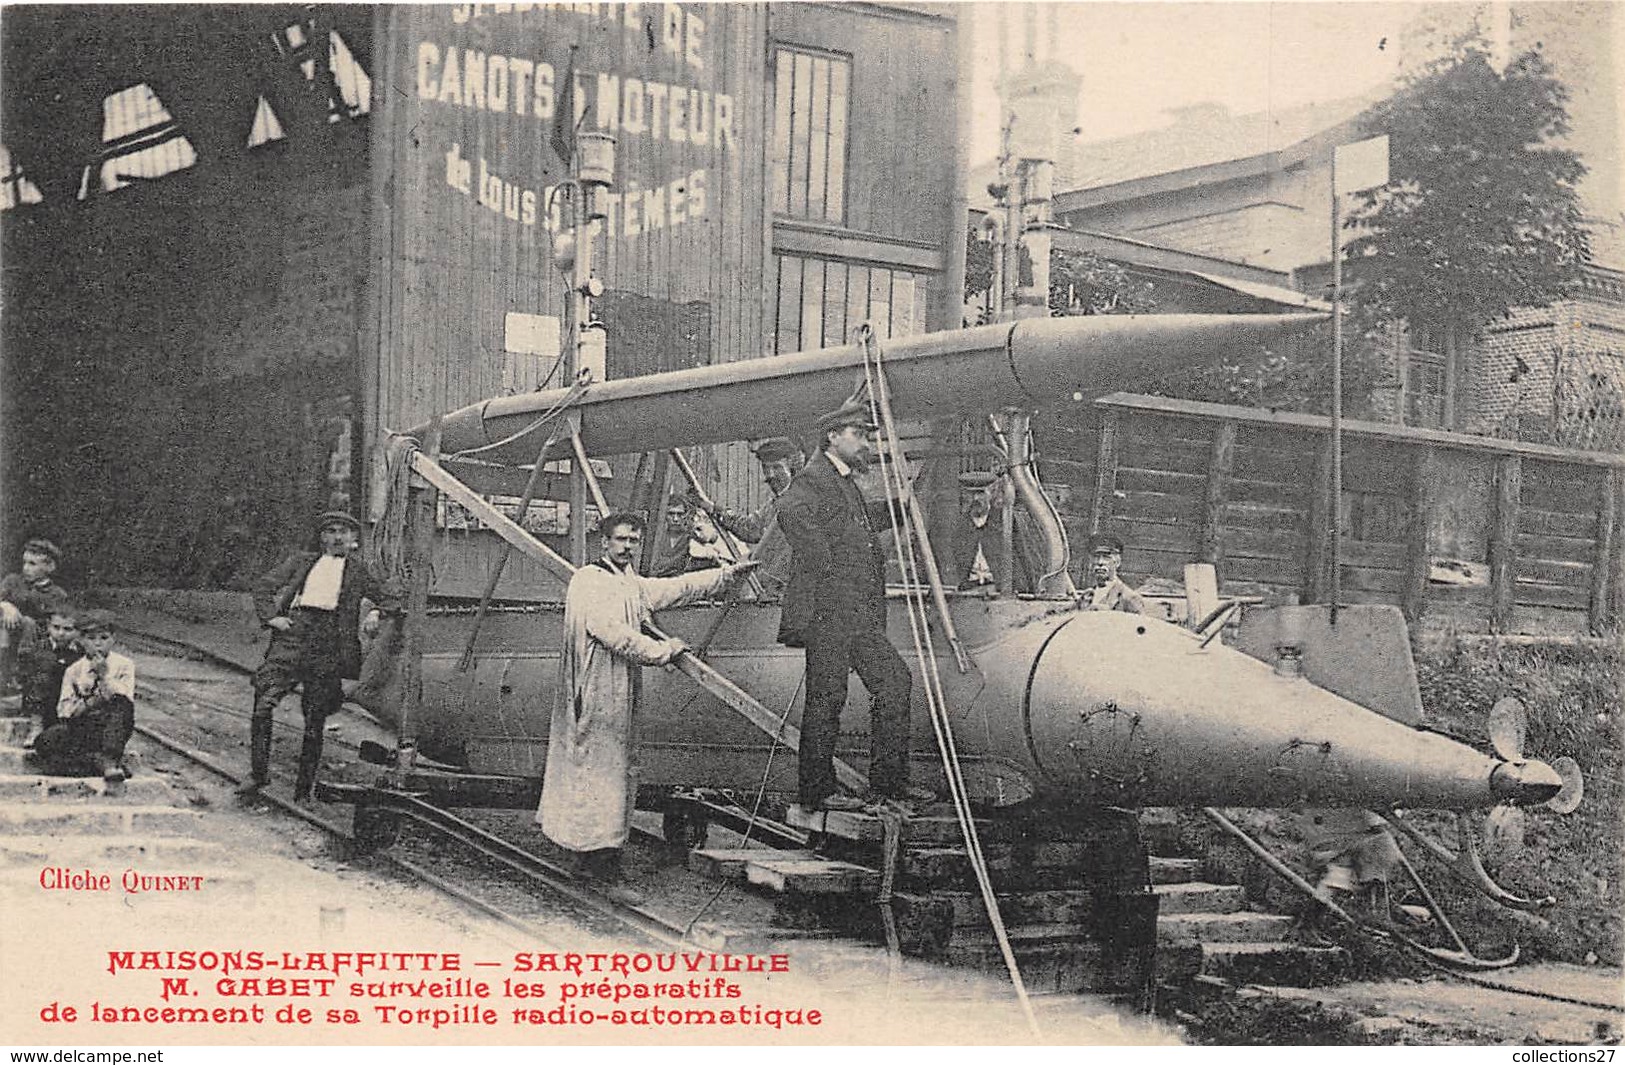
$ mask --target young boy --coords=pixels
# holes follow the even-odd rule
[[[44,640],[37,641],[31,649],[25,648],[19,659],[19,677],[22,688],[22,712],[24,716],[40,718],[42,731],[57,723],[57,707],[66,670],[74,662],[83,657],[83,652],[78,643],[78,611],[73,605],[64,603],[51,610]]]
[[[123,765],[124,748],[134,730],[135,669],[132,660],[114,649],[114,616],[107,610],[86,611],[79,619],[80,643],[85,655],[66,668],[57,709],[59,721],[35,740],[35,755],[45,772],[69,775],[83,774],[86,766],[111,782],[120,782],[130,776]]]
[[[35,643],[53,608],[67,601],[67,593],[52,579],[60,558],[60,549],[48,539],[31,539],[23,545],[21,571],[0,578],[0,695],[10,694],[16,687],[16,670],[19,654]]]

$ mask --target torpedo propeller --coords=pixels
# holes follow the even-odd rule
[[[1488,713],[1488,729],[1492,750],[1507,763],[1497,769],[1492,781],[1492,789],[1507,800],[1491,809],[1485,819],[1483,839],[1495,853],[1520,853],[1523,847],[1526,824],[1525,806],[1536,800],[1558,814],[1572,813],[1583,800],[1584,789],[1582,776],[1574,759],[1564,756],[1549,764],[1527,759],[1526,750],[1529,730],[1527,712],[1519,699],[1508,695],[1497,701]]]

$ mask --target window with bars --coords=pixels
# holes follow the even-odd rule
[[[844,222],[846,144],[851,66],[849,57],[784,46],[775,49],[775,116],[773,150],[773,209],[776,215],[835,223]]]
[[[883,336],[905,336],[924,333],[928,275],[880,266],[779,254],[777,261],[777,306],[775,332],[775,353],[785,353],[848,344],[853,330],[864,321],[872,321]]]

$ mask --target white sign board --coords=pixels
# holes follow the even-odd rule
[[[1334,149],[1333,165],[1336,189],[1342,193],[1350,193],[1386,185],[1389,180],[1389,136],[1384,135],[1341,146]]]

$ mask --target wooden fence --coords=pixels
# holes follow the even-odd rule
[[[1412,621],[1464,631],[1575,635],[1616,629],[1625,613],[1625,455],[1590,452],[1361,421],[1345,421],[1341,520],[1342,601],[1400,604]],[[1076,544],[1094,530],[1113,532],[1125,541],[1124,573],[1137,581],[1180,578],[1186,562],[1213,562],[1224,594],[1263,595],[1273,602],[1326,601],[1330,591],[1332,514],[1329,418],[1117,393],[1040,423],[1044,477],[1072,486],[1063,511]]]

